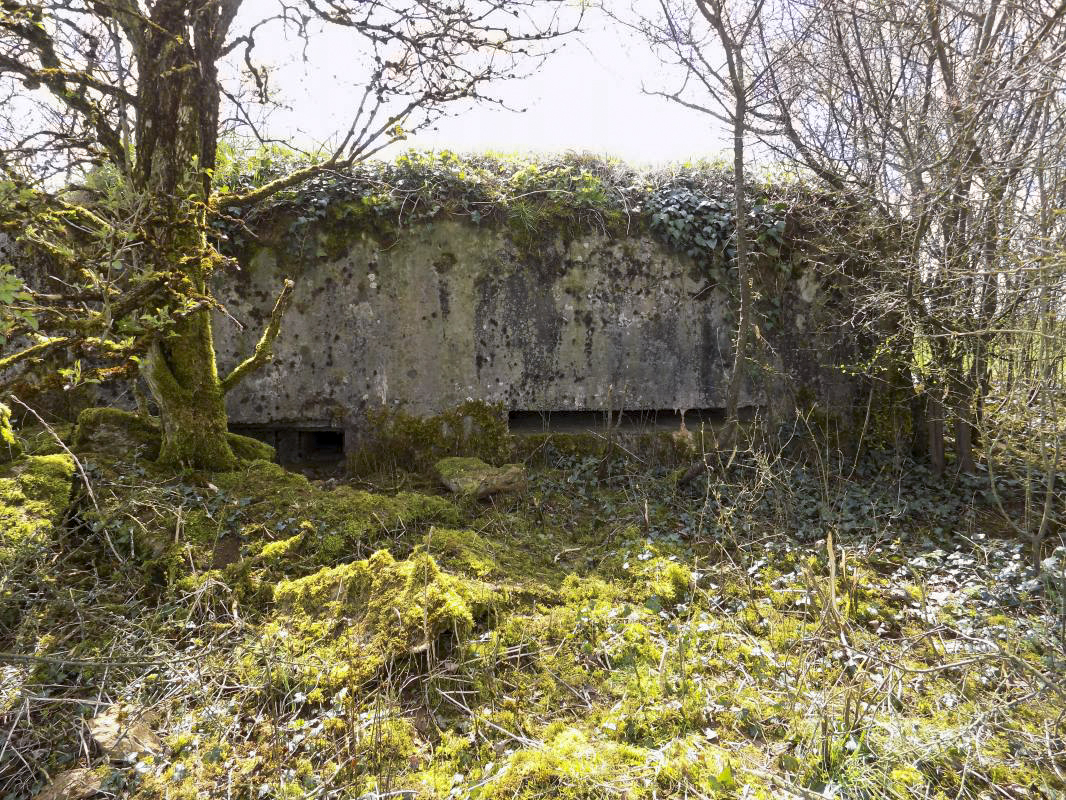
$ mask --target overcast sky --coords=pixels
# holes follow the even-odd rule
[[[719,125],[707,116],[642,92],[642,83],[649,89],[671,86],[678,76],[668,75],[646,44],[597,13],[586,16],[585,31],[569,40],[534,76],[502,85],[497,91],[510,105],[526,109],[519,113],[488,107],[473,108],[438,122],[434,129],[420,132],[395,149],[411,147],[471,151],[538,152],[585,151],[622,157],[630,161],[651,164],[721,155],[729,145]],[[300,59],[295,42],[280,40],[263,43],[257,53],[278,67],[273,81],[291,108],[275,113],[268,128],[276,135],[306,146],[344,128],[353,106],[353,94],[342,89],[353,56],[344,49],[350,38],[318,38],[306,64]]]

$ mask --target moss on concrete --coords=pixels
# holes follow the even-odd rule
[[[610,434],[599,431],[577,432],[548,432],[517,435],[513,437],[516,457],[532,464],[551,466],[577,459],[607,459],[627,460],[635,456],[648,464],[673,466],[691,463],[701,450],[710,451],[711,441],[701,442],[699,436],[690,431],[661,431],[635,433],[626,431]]]
[[[490,466],[479,458],[463,457],[450,457],[438,460],[434,466],[434,472],[444,486],[457,495],[479,499],[484,499],[499,494],[520,492],[526,490],[527,478],[524,466],[517,464],[509,464],[498,467]]]

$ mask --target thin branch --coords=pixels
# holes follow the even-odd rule
[[[220,382],[223,393],[227,393],[237,385],[245,377],[272,359],[273,355],[273,346],[280,332],[282,320],[291,300],[295,283],[287,278],[272,311],[269,323],[256,346],[253,354],[236,366],[228,376]]]

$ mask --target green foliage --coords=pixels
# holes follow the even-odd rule
[[[323,153],[304,154],[278,143],[267,144],[250,151],[238,147],[234,142],[225,140],[219,143],[215,169],[212,176],[215,190],[221,194],[237,194],[266,184],[283,177],[300,168],[324,161],[327,155]]]
[[[722,281],[732,256],[734,232],[727,167],[706,164],[686,165],[665,173],[640,172],[619,162],[575,154],[539,159],[485,155],[462,157],[447,151],[438,153],[410,151],[391,162],[365,162],[343,175],[323,175],[275,199],[270,207],[258,211],[237,223],[224,219],[216,220],[216,231],[234,253],[250,245],[243,225],[279,242],[297,260],[340,257],[352,235],[366,233],[388,244],[414,225],[440,219],[462,219],[474,225],[491,225],[506,231],[517,247],[530,258],[537,259],[560,238],[564,243],[579,236],[596,234],[617,237],[649,232],[674,249],[690,256],[710,275]],[[750,210],[757,249],[774,259],[785,251],[785,231],[793,199],[810,193],[806,187],[779,182],[753,189],[756,199]],[[272,166],[277,155],[251,160],[245,169],[230,166],[231,181],[246,186],[270,179],[279,171]],[[805,204],[806,213],[817,217],[820,206],[815,202]]]
[[[26,289],[24,282],[16,273],[12,265],[0,263],[0,345],[5,345],[9,334],[16,328],[33,331],[38,330],[38,319],[32,308],[32,296]]]
[[[703,190],[682,183],[658,189],[646,199],[651,230],[674,249],[688,255],[719,281],[724,281],[726,268],[734,257],[736,244],[735,212],[729,199],[711,196]],[[751,202],[748,211],[750,232],[756,250],[772,257],[779,257],[785,244],[784,235],[789,204],[781,200],[771,201],[763,195]]]
[[[21,455],[23,447],[15,435],[11,422],[11,413],[9,408],[0,402],[0,464],[8,462]]]
[[[348,468],[355,474],[370,474],[384,470],[404,469],[414,471],[427,471],[443,458],[454,456],[476,457],[495,465],[507,460],[512,448],[504,408],[473,401],[467,401],[452,409],[427,417],[416,416],[395,408],[384,407],[367,411],[368,433],[360,448],[349,457]]]

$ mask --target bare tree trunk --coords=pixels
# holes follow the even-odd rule
[[[976,474],[976,467],[973,452],[973,434],[974,428],[966,418],[957,414],[955,418],[955,445],[958,468],[960,472],[971,475]]]
[[[728,388],[727,403],[727,420],[734,433],[739,423],[739,396],[748,374],[748,364],[751,334],[753,325],[751,314],[752,293],[751,278],[749,272],[746,215],[744,152],[744,135],[746,115],[746,98],[743,83],[743,62],[738,57],[735,70],[735,79],[738,84],[735,96],[734,125],[734,179],[735,255],[739,285],[739,315],[733,368]]]
[[[946,466],[944,405],[940,398],[935,395],[934,390],[927,390],[927,399],[925,412],[928,440],[928,453],[930,464],[934,473],[939,476],[943,474]]]

